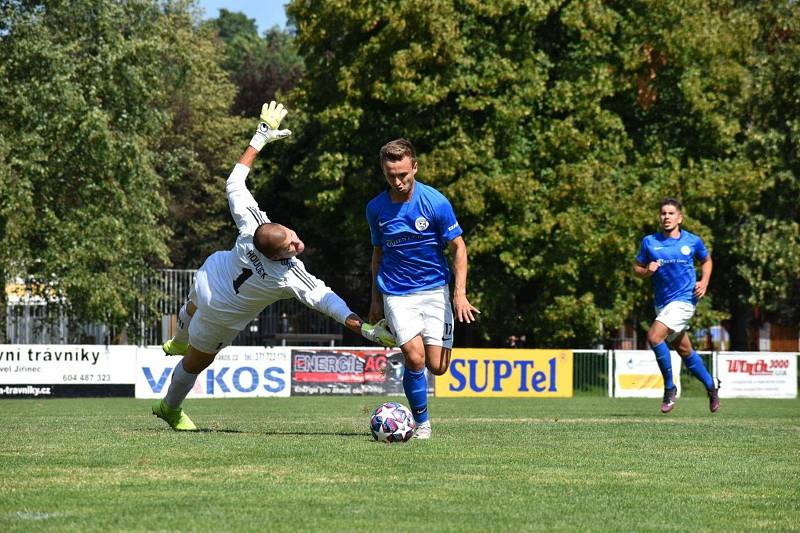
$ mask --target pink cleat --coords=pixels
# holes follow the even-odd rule
[[[712,414],[718,411],[720,407],[719,392],[719,387],[707,391],[709,399],[709,408]]]
[[[676,401],[677,391],[677,387],[673,386],[673,387],[669,389],[665,389],[663,400],[661,407],[661,413],[667,413],[671,412],[674,406]]]

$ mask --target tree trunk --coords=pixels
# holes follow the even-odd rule
[[[747,351],[750,347],[748,329],[752,312],[749,306],[740,302],[736,302],[732,307],[732,311],[730,321],[731,329],[730,334],[731,350],[736,351]]]

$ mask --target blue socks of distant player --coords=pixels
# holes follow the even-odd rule
[[[707,390],[712,390],[714,387],[713,379],[707,370],[700,356],[696,351],[692,351],[691,355],[684,359],[686,365],[688,369],[697,379],[703,383]]]
[[[664,385],[665,389],[670,389],[674,387],[671,363],[671,358],[670,351],[666,343],[662,341],[662,342],[652,347],[653,352],[655,353],[656,359],[658,365],[664,380]]]
[[[656,356],[657,362],[663,377],[665,389],[670,389],[674,386],[671,365],[671,358],[668,346],[665,342],[662,342],[652,348]],[[687,368],[697,379],[703,383],[707,390],[714,389],[714,384],[713,379],[707,370],[701,358],[697,352],[693,351],[690,356],[684,359]]]
[[[415,371],[405,368],[403,376],[403,387],[415,420],[417,424],[419,424],[429,420],[429,416],[427,406],[427,383],[425,370]]]

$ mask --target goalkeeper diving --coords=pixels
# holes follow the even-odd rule
[[[257,130],[226,181],[226,192],[231,214],[239,232],[235,245],[229,250],[216,252],[209,256],[197,272],[187,300],[179,312],[176,335],[162,346],[168,355],[184,355],[173,370],[171,382],[165,397],[153,406],[153,413],[178,431],[192,431],[198,429],[181,407],[199,374],[212,363],[217,353],[232,342],[241,330],[267,306],[279,300],[295,298],[311,308],[331,317],[365,338],[386,347],[395,347],[395,339],[385,326],[385,319],[373,325],[365,322],[324,282],[307,271],[302,261],[295,257],[304,251],[304,244],[294,230],[270,220],[246,187],[245,181],[257,156],[266,144],[291,136],[291,130],[278,128],[288,112],[283,105],[273,101],[263,105]]]

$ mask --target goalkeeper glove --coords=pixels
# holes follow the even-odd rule
[[[268,104],[263,104],[260,117],[261,121],[258,126],[257,130],[250,142],[250,146],[260,152],[265,145],[276,140],[288,137],[292,132],[287,129],[281,130],[277,129],[288,111],[283,105],[272,101]]]
[[[388,328],[386,319],[382,319],[375,324],[363,323],[361,327],[361,332],[364,338],[381,345],[385,347],[396,347],[396,340],[395,338]]]

